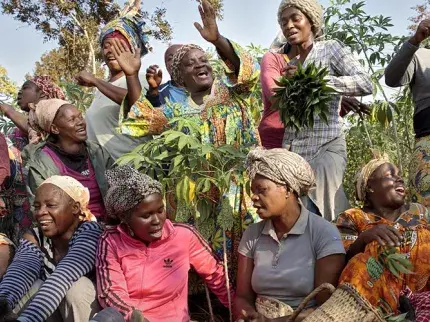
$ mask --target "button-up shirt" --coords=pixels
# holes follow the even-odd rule
[[[363,96],[371,94],[373,89],[370,77],[369,77],[361,64],[352,54],[349,50],[336,40],[315,42],[310,52],[303,65],[305,68],[309,63],[313,63],[317,66],[326,67],[329,72],[329,85],[333,87],[339,95],[335,96],[329,104],[328,126],[321,118],[316,118],[313,128],[305,128],[298,132],[293,127],[286,128],[283,141],[283,147],[288,148],[308,160],[312,159],[323,145],[341,136],[342,132],[343,122],[339,114],[341,97],[342,95],[349,96]]]

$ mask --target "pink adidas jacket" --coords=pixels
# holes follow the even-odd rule
[[[108,228],[102,236],[100,240],[96,263],[98,295],[99,302],[104,307],[113,307],[125,315],[128,322],[133,309],[139,309],[150,322],[182,322],[189,321],[187,298],[188,294],[188,272],[191,265],[207,284],[211,290],[225,306],[228,306],[228,294],[226,286],[226,278],[222,264],[215,258],[210,247],[197,231],[191,225],[175,223],[166,220],[163,229],[162,238],[148,246],[130,236],[122,226]]]

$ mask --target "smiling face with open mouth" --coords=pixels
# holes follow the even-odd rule
[[[52,133],[56,134],[60,139],[66,139],[73,142],[80,143],[85,142],[87,139],[86,123],[81,113],[75,106],[68,104],[61,106],[53,122],[52,129]]]
[[[281,16],[280,23],[282,31],[288,42],[292,45],[300,45],[312,39],[312,26],[307,16],[298,9],[294,7],[287,7],[283,12]]]
[[[192,49],[184,56],[181,62],[181,71],[186,88],[190,93],[194,93],[206,91],[211,89],[214,80],[213,75],[213,71],[209,61],[205,53],[200,50],[196,49]]]
[[[79,204],[73,201],[64,191],[52,184],[42,184],[36,191],[33,207],[34,207],[34,217],[40,229],[45,237],[52,238],[63,236],[71,236],[79,223],[79,215],[80,211]]]
[[[370,195],[368,192],[368,198],[370,202],[374,201],[383,206],[395,209],[401,207],[405,203],[406,191],[403,178],[400,176],[398,168],[394,165],[390,163],[385,163],[380,166],[374,171],[369,180],[367,186],[369,191],[373,191]]]

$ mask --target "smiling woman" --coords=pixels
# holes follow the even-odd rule
[[[99,221],[104,221],[105,217],[103,198],[107,190],[104,172],[113,165],[113,161],[107,151],[98,144],[87,140],[86,123],[80,111],[74,106],[65,101],[54,99],[40,101],[36,106],[35,113],[30,115],[30,125],[45,139],[42,143],[27,146],[23,152],[23,157],[26,162],[28,170],[28,189],[31,200],[39,184],[52,175],[67,175],[73,177],[89,189],[91,197],[89,207]]]
[[[347,253],[348,264],[340,277],[339,284],[361,295],[382,318],[398,314],[401,301],[401,292],[410,293],[419,293],[429,291],[430,266],[428,261],[430,248],[429,214],[427,209],[419,204],[406,202],[404,182],[400,175],[397,167],[384,156],[378,156],[362,168],[357,177],[356,192],[358,200],[364,203],[363,208],[350,209],[339,215],[336,222],[341,234]],[[413,274],[406,274],[404,270],[394,275],[381,258],[381,253],[386,247],[390,247],[407,258],[413,265]]]
[[[97,244],[102,230],[98,223],[90,221],[95,219],[88,207],[88,203],[90,198],[88,189],[71,177],[61,176],[53,176],[46,180],[37,188],[34,203],[34,214],[38,227],[30,230],[24,236],[10,266],[0,283],[0,297],[6,298],[9,309],[19,315],[19,320],[26,321],[88,321],[99,309],[96,297],[95,283],[91,278],[94,267]]]

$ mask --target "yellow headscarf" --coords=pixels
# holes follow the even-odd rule
[[[83,221],[97,221],[95,216],[91,212],[88,208],[90,198],[90,194],[88,189],[81,184],[80,182],[73,178],[68,176],[64,176],[54,175],[44,181],[40,186],[47,184],[51,184],[56,186],[62,190],[71,198],[80,204],[81,210],[83,217],[80,219]]]
[[[365,166],[363,166],[357,175],[356,184],[356,193],[358,201],[364,201],[366,194],[366,189],[368,181],[371,176],[377,168],[386,163],[390,163],[389,157],[385,154],[381,155],[377,152],[373,152],[374,154],[374,159],[370,160]]]

